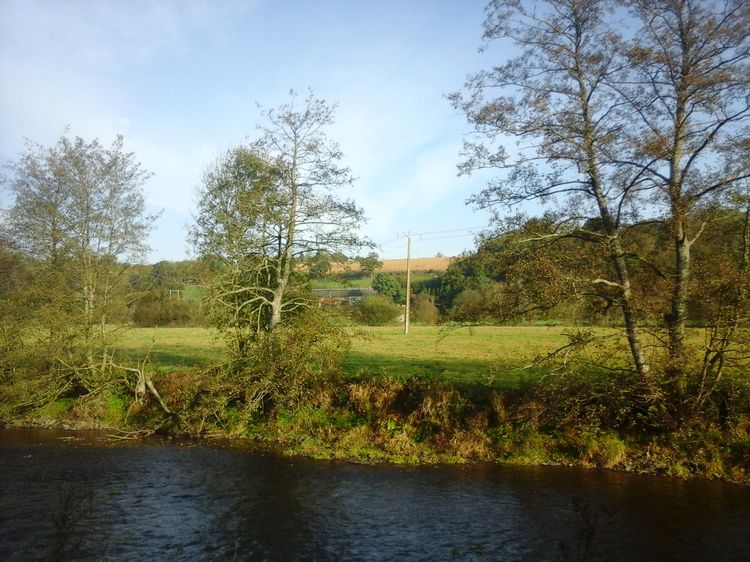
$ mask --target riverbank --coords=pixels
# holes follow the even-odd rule
[[[606,396],[598,379],[583,378],[566,386],[545,383],[501,392],[485,387],[459,387],[416,377],[406,381],[384,376],[323,386],[302,401],[253,410],[232,399],[232,392],[210,372],[197,369],[182,369],[161,376],[155,383],[170,413],[148,396],[140,400],[106,391],[83,398],[59,398],[41,406],[23,411],[6,407],[0,412],[0,424],[16,427],[62,427],[72,429],[105,429],[119,438],[134,438],[151,434],[195,438],[215,437],[252,440],[280,447],[285,454],[362,463],[431,464],[484,462],[532,465],[566,465],[678,477],[719,479],[750,486],[750,415],[736,415],[724,420],[723,428],[710,420],[698,419],[675,429],[644,430],[646,423],[630,402],[617,400],[617,388],[610,385]]]

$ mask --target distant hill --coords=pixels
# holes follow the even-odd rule
[[[452,257],[435,257],[431,258],[411,258],[411,272],[445,272],[453,259]],[[376,270],[376,273],[382,272],[387,273],[406,273],[406,259],[386,259],[380,260],[383,264],[380,269]],[[340,273],[344,271],[359,271],[359,264],[355,261],[347,264],[332,264],[332,273]]]
[[[449,257],[435,257],[431,258],[411,258],[411,272],[424,272],[431,271],[442,272],[446,271],[450,263],[453,258]],[[406,272],[406,259],[392,259],[388,260],[382,260],[383,265],[377,272],[394,273]]]

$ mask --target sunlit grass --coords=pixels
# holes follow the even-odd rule
[[[345,360],[345,370],[349,377],[358,378],[376,375],[387,375],[399,378],[423,377],[461,384],[488,384],[496,386],[514,385],[525,379],[532,380],[539,377],[540,370],[527,368],[534,358],[554,350],[567,340],[559,327],[494,327],[448,328],[414,325],[405,336],[402,327],[368,327],[355,330],[356,334]],[[148,355],[151,364],[162,369],[206,366],[223,360],[223,344],[215,331],[207,328],[160,327],[156,328],[134,328],[123,333],[115,349],[119,358],[133,362],[141,362]]]
[[[445,327],[412,325],[408,335],[403,334],[403,326],[365,327],[351,329],[354,335],[344,363],[346,377],[356,379],[384,375],[405,379],[416,376],[462,385],[488,385],[500,388],[514,387],[526,381],[533,382],[549,371],[549,367],[534,367],[535,360],[557,350],[569,341],[565,333],[573,329],[560,326],[506,326]],[[219,363],[225,358],[223,342],[214,329],[195,327],[132,328],[121,334],[115,347],[117,360],[141,363],[147,355],[151,364],[162,371],[182,367],[201,367]],[[626,341],[613,329],[593,328],[596,336],[612,336],[597,345],[590,346],[585,355],[592,363],[601,363],[605,358],[610,368],[619,356],[621,365],[627,369],[629,361]],[[693,345],[700,346],[703,336],[702,330],[692,330],[690,339]]]
[[[141,362],[148,357],[150,363],[161,368],[192,367],[207,366],[222,360],[224,345],[216,331],[208,328],[198,327],[159,327],[155,328],[135,328],[125,331],[119,338],[115,347],[116,357],[132,362]]]
[[[445,328],[430,326],[412,326],[408,335],[403,334],[403,327],[370,327],[365,330],[365,337],[354,339],[345,363],[346,371],[352,376],[367,376],[380,373],[401,378],[419,376],[460,384],[485,384],[502,387],[514,386],[523,380],[536,380],[540,375],[539,369],[530,366],[536,357],[549,353],[565,343],[566,339],[560,328],[534,327],[481,327]]]

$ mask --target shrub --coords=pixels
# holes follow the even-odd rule
[[[314,395],[321,387],[334,381],[340,375],[343,356],[349,346],[349,338],[343,330],[329,321],[327,315],[317,309],[309,309],[276,326],[273,331],[259,333],[249,346],[243,367],[248,380],[246,394],[249,407],[258,408],[269,402],[273,404],[290,404],[300,402]]]
[[[410,319],[416,322],[420,322],[426,324],[433,324],[437,323],[438,317],[438,311],[432,299],[428,294],[414,294],[411,300]]]
[[[185,299],[171,298],[165,290],[152,291],[145,294],[136,301],[133,311],[133,320],[136,325],[144,327],[176,325],[190,324],[196,314],[196,304]]]
[[[456,320],[471,320],[476,319],[476,310],[481,308],[484,302],[484,298],[481,291],[474,289],[465,289],[458,294],[453,300],[453,306],[451,310],[451,316]]]
[[[401,313],[401,307],[393,302],[392,298],[382,295],[375,295],[364,297],[355,310],[355,319],[367,325],[385,325],[395,320]]]
[[[405,304],[406,293],[406,289],[403,283],[396,277],[390,274],[384,273],[378,273],[373,280],[372,287],[381,295],[388,296],[395,302],[401,304]]]

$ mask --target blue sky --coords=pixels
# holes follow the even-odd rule
[[[195,190],[204,167],[225,150],[255,136],[260,117],[256,102],[267,108],[283,104],[291,87],[302,92],[311,87],[317,96],[338,104],[336,123],[327,133],[340,144],[346,163],[358,179],[348,195],[364,207],[369,220],[362,231],[379,244],[382,258],[404,257],[405,239],[395,239],[400,232],[428,233],[414,239],[414,256],[455,255],[474,246],[470,229],[487,225],[487,215],[465,206],[465,199],[483,187],[486,176],[457,177],[456,166],[467,125],[443,96],[461,87],[467,74],[500,62],[497,51],[479,55],[485,0],[334,1],[236,0],[192,1],[0,0],[0,161],[15,160],[26,138],[45,145],[53,144],[69,124],[71,134],[89,139],[97,137],[107,145],[117,134],[124,134],[126,146],[153,175],[145,187],[149,209],[164,211],[149,242],[153,249],[148,261],[188,258],[184,227],[190,222]]]

